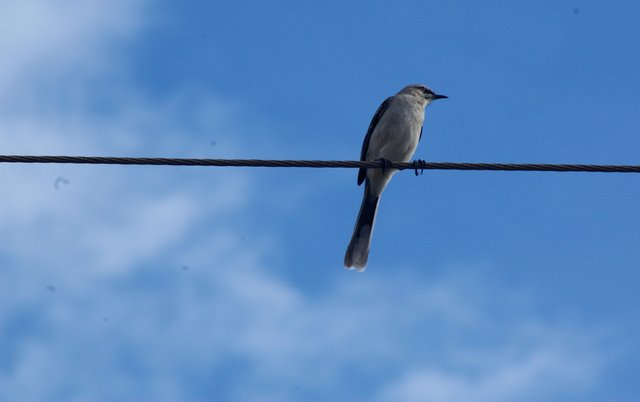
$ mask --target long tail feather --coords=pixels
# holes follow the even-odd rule
[[[364,271],[367,263],[371,239],[371,235],[373,230],[379,199],[379,197],[371,195],[368,183],[366,183],[363,199],[351,240],[348,247],[345,255],[344,264],[346,268],[354,268],[359,271]]]

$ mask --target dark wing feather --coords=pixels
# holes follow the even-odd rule
[[[365,137],[362,148],[360,160],[365,162],[371,136],[382,116],[387,109],[391,98],[387,98],[380,106],[377,110],[372,119]],[[357,183],[360,185],[364,182],[366,175],[366,168],[360,168],[359,170]]]

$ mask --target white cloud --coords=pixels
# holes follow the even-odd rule
[[[381,400],[408,401],[511,401],[515,400],[524,401],[558,400],[567,395],[581,395],[591,390],[607,360],[600,353],[594,334],[576,330],[564,329],[539,336],[528,348],[518,344],[526,334],[515,333],[508,343],[494,349],[490,348],[469,351],[472,353],[484,355],[483,359],[471,365],[458,363],[454,357],[449,364],[458,364],[457,369],[443,369],[433,364],[409,369],[383,390]]]
[[[0,201],[2,211],[0,232],[6,240],[0,245],[0,249],[31,263],[61,265],[69,255],[83,255],[92,261],[94,270],[125,269],[177,242],[202,221],[243,207],[250,178],[245,172],[236,171],[214,176],[195,173],[194,168],[36,165],[5,165],[2,170],[4,187],[10,189]],[[188,137],[180,136],[185,119],[207,131],[218,131],[214,122],[199,120],[197,114],[186,115],[181,106],[189,98],[179,95],[163,104],[128,101],[128,94],[123,93],[123,113],[111,116],[107,126],[99,116],[85,115],[72,108],[52,124],[47,116],[32,115],[28,129],[20,129],[19,117],[9,116],[0,126],[0,142],[29,154],[146,154],[180,154],[199,153],[207,144],[189,143]],[[204,99],[202,107],[221,102]],[[226,144],[233,144],[233,139],[218,135]],[[65,181],[55,189],[56,179]],[[157,111],[159,117],[154,119],[151,109]],[[17,146],[12,139],[16,137],[21,138]],[[147,131],[135,130],[144,125]]]
[[[270,273],[259,251],[229,238],[225,228],[222,233],[208,235],[198,247],[202,256],[189,255],[189,271],[159,265],[113,276],[109,280],[90,275],[82,288],[62,288],[52,295],[42,290],[42,312],[32,316],[43,329],[25,338],[12,340],[16,360],[3,377],[13,386],[0,391],[0,397],[11,399],[27,387],[35,393],[32,378],[39,377],[35,399],[45,400],[67,388],[88,400],[104,399],[106,386],[113,380],[124,398],[139,394],[160,401],[174,399],[195,400],[207,382],[216,384],[214,395],[226,395],[232,400],[295,400],[312,396],[320,400],[336,395],[350,400],[457,401],[557,400],[562,396],[577,394],[595,384],[606,362],[597,332],[528,315],[504,322],[495,319],[496,311],[490,308],[459,305],[455,308],[476,311],[474,323],[448,316],[448,304],[430,305],[428,301],[459,288],[468,294],[475,292],[452,277],[430,283],[414,278],[390,278],[382,282],[364,277],[350,283],[336,283],[315,297],[304,293]],[[494,295],[509,303],[511,296],[503,290]],[[83,380],[70,385],[67,379],[79,375]],[[17,311],[10,309],[8,316],[15,320]],[[406,304],[411,300],[425,300],[419,304]],[[45,376],[49,370],[61,375]]]
[[[58,1],[36,0],[0,2],[0,52],[3,56],[3,61],[0,65],[0,93],[14,97],[19,95],[18,89],[24,89],[24,83],[48,86],[43,79],[50,79],[60,75],[68,77],[67,84],[73,84],[73,78],[81,77],[88,73],[93,74],[106,68],[113,68],[114,64],[110,60],[110,47],[114,42],[135,34],[140,27],[144,1],[135,0],[97,1],[68,0]]]

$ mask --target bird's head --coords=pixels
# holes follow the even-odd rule
[[[421,98],[425,100],[427,105],[434,100],[448,98],[447,96],[437,94],[433,91],[425,86],[420,84],[413,84],[407,86],[400,91],[399,94],[410,94]]]

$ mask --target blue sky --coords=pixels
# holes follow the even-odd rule
[[[77,401],[325,401],[635,401],[640,391],[640,318],[639,178],[635,175],[428,171],[416,178],[411,171],[397,174],[382,199],[367,270],[362,274],[342,269],[342,260],[362,197],[355,170],[3,165],[0,170],[4,190],[0,202],[0,400]],[[433,161],[640,164],[640,74],[640,3],[628,1],[533,2],[342,2],[244,1],[226,2],[26,0],[0,4],[0,153],[236,158],[357,159],[368,122],[381,101],[407,84],[421,82],[450,97],[428,107],[424,133],[416,157]]]

